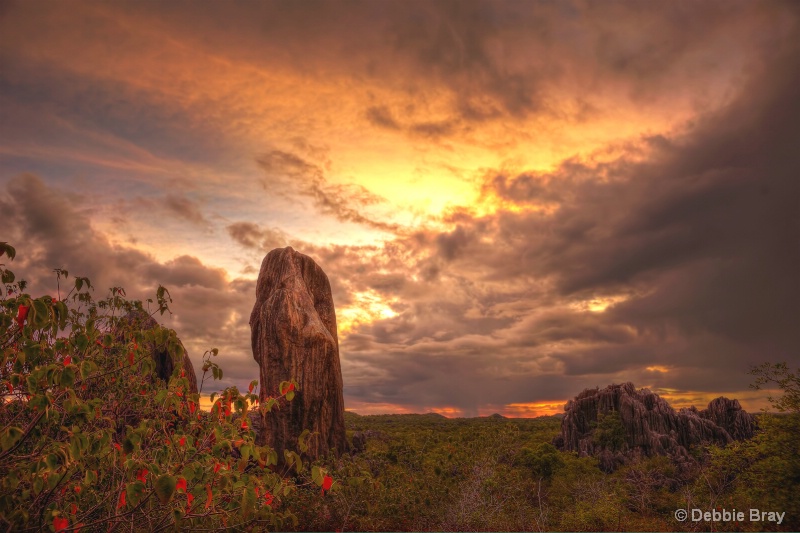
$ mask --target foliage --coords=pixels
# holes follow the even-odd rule
[[[785,362],[774,364],[768,362],[758,366],[751,368],[750,374],[756,376],[756,380],[750,387],[757,390],[762,389],[765,385],[776,386],[784,393],[780,398],[768,397],[774,408],[781,412],[785,412],[800,413],[800,374],[791,371]]]
[[[599,413],[596,428],[592,436],[595,443],[601,448],[616,451],[621,450],[625,443],[625,430],[619,411],[612,411],[607,413]]]
[[[142,302],[127,300],[124,289],[113,287],[105,299],[94,301],[90,280],[76,277],[67,296],[61,297],[61,283],[70,273],[56,268],[59,295],[33,298],[5,265],[0,265],[3,287],[0,303],[0,378],[2,406],[0,422],[0,526],[14,530],[87,530],[124,528],[141,531],[227,527],[284,529],[297,523],[284,501],[295,488],[295,481],[277,468],[277,456],[271,448],[257,445],[247,415],[249,407],[259,402],[252,383],[247,394],[231,387],[214,396],[211,414],[199,410],[199,394],[191,394],[182,365],[183,349],[174,331],[162,327],[141,331],[122,318],[133,310],[142,310]],[[153,350],[165,350],[173,360],[175,371],[166,384],[156,377]],[[156,292],[157,312],[167,312],[171,301],[168,291],[160,286]],[[223,371],[210,359],[218,353],[213,349],[204,356],[204,376],[210,370],[216,379]],[[259,408],[266,411],[290,399],[283,393]],[[7,243],[0,243],[0,255],[13,259],[16,251]],[[294,383],[282,384],[288,394]]]

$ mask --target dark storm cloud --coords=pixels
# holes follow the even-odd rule
[[[358,185],[328,183],[323,168],[295,154],[279,150],[273,150],[259,157],[258,164],[265,172],[261,183],[269,193],[279,195],[289,199],[304,197],[312,199],[314,207],[323,214],[332,216],[341,221],[362,224],[375,229],[394,233],[399,229],[398,225],[377,220],[362,213],[365,208],[384,203],[384,199],[373,194],[363,187]]]
[[[208,221],[203,214],[198,204],[186,197],[174,194],[167,194],[164,200],[166,207],[173,213],[181,218],[198,225],[209,225]]]
[[[433,140],[452,135],[456,130],[458,124],[455,120],[449,119],[436,121],[424,120],[401,124],[394,116],[390,109],[386,106],[372,106],[367,109],[366,114],[366,118],[371,124],[384,129],[402,131],[412,136]]]
[[[227,226],[226,230],[233,240],[245,247],[267,252],[275,248],[284,247],[289,243],[290,239],[285,233],[277,229],[261,228],[256,224],[249,222],[236,222]]]
[[[393,254],[410,258],[411,272],[418,275],[384,293],[413,304],[398,316],[363,326],[344,341],[346,382],[369,382],[347,391],[361,401],[396,401],[413,408],[452,402],[471,414],[481,402],[496,404],[544,400],[579,392],[580,388],[624,380],[679,390],[729,391],[746,389],[748,366],[767,360],[800,363],[797,303],[800,298],[800,159],[795,143],[800,134],[800,112],[795,89],[800,82],[795,65],[800,54],[796,46],[785,42],[761,77],[748,84],[737,102],[699,122],[689,133],[672,138],[644,139],[650,150],[646,158],[624,156],[605,164],[568,160],[552,173],[488,173],[483,189],[485,197],[495,196],[520,206],[553,203],[554,211],[503,211],[484,217],[454,214],[455,228],[446,232],[429,230],[393,241]],[[611,297],[603,313],[592,313],[579,306]],[[503,380],[505,386],[479,394],[474,392],[493,380]],[[375,357],[392,372],[378,373],[368,370]],[[385,257],[371,257],[372,268],[386,269]],[[437,276],[423,275],[434,264]]]
[[[249,327],[244,310],[252,306],[254,299],[254,283],[241,280],[227,281],[224,271],[205,265],[195,257],[183,256],[164,262],[143,252],[114,245],[90,223],[89,215],[82,210],[80,197],[46,185],[38,176],[27,174],[10,180],[0,192],[0,210],[7,233],[3,237],[17,249],[17,257],[8,267],[29,283],[28,290],[34,296],[57,293],[54,268],[66,268],[72,277],[62,283],[62,295],[75,275],[88,277],[95,288],[94,298],[104,298],[109,287],[124,286],[130,299],[152,299],[159,284],[165,285],[173,296],[172,314],[157,318],[166,326],[175,329],[186,345],[197,369],[204,350],[217,346],[221,350],[220,363],[226,368],[226,384],[253,379],[258,374],[249,349]]]

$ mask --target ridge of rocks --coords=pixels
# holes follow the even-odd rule
[[[706,409],[699,411],[694,407],[677,411],[658,395],[646,388],[637,390],[633,383],[608,385],[605,389],[586,389],[566,404],[560,433],[553,441],[558,449],[578,452],[580,456],[598,456],[602,470],[611,471],[636,458],[663,455],[669,456],[677,462],[693,462],[690,450],[696,446],[710,443],[724,445],[733,441],[752,437],[755,427],[754,417],[743,410],[738,401],[720,397],[711,401]]]

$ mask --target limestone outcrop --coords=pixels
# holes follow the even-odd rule
[[[706,409],[699,411],[694,408],[675,410],[662,398],[648,389],[637,390],[631,382],[598,389],[587,389],[567,403],[560,433],[553,443],[560,449],[578,452],[582,456],[599,457],[602,470],[611,471],[633,459],[658,455],[670,456],[678,462],[693,461],[690,450],[695,446],[705,443],[724,445],[732,441],[752,437],[755,427],[754,417],[742,410],[738,401],[720,397],[712,401]]]
[[[166,348],[152,343],[148,348],[156,364],[156,375],[165,382],[168,382],[175,368],[173,360],[168,353]],[[145,311],[141,310],[135,310],[130,312],[121,319],[126,325],[131,326],[136,330],[140,330],[145,331],[163,327]],[[182,363],[185,376],[189,382],[189,393],[198,393],[198,384],[192,363],[185,348],[181,342],[180,344],[184,352]]]
[[[297,437],[306,429],[311,431],[307,455],[314,459],[332,450],[338,453],[350,451],[345,432],[343,390],[335,312],[329,281],[322,269],[309,257],[288,247],[270,251],[262,262],[256,288],[256,300],[250,319],[253,356],[260,366],[261,400],[278,395],[280,382],[294,379],[298,384],[294,400],[264,415],[263,429],[258,436],[258,441],[274,448],[282,460],[284,449],[297,450]]]

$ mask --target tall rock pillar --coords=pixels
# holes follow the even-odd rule
[[[256,300],[250,319],[253,356],[260,366],[260,400],[276,395],[281,381],[296,380],[299,386],[293,401],[265,415],[264,428],[258,440],[273,447],[281,460],[285,449],[296,450],[298,435],[307,428],[315,435],[308,440],[310,457],[315,458],[333,449],[338,453],[348,451],[344,421],[343,385],[339,356],[336,318],[329,281],[322,269],[309,257],[287,247],[271,250],[264,259],[260,269],[256,291]]]

